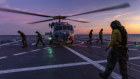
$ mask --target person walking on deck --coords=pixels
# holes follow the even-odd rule
[[[114,68],[116,63],[118,62],[120,67],[120,72],[122,76],[122,79],[128,79],[128,70],[127,66],[128,58],[128,52],[127,54],[128,50],[127,43],[128,39],[128,35],[125,28],[124,28],[118,20],[116,20],[111,23],[112,33],[111,40],[109,44],[108,45],[105,50],[107,51],[110,47],[112,47],[107,58],[107,63],[105,71],[103,73],[99,73],[100,77],[103,79],[108,79],[109,76],[112,72]]]
[[[92,35],[93,29],[91,29],[91,31],[89,33],[89,38],[87,42],[88,43],[92,44],[92,40],[93,34]]]
[[[99,38],[96,42],[97,44],[100,40],[102,45],[103,43],[103,29],[101,29],[99,33]]]
[[[44,42],[42,40],[42,36],[38,31],[34,32],[37,34],[37,39],[36,46],[37,48],[38,43],[41,42],[43,46],[45,46]]]
[[[23,48],[27,47],[27,43],[25,34],[19,30],[18,32],[22,38],[22,44],[23,44],[22,48]]]

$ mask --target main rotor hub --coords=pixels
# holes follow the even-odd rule
[[[54,16],[53,19],[66,19],[66,16]]]

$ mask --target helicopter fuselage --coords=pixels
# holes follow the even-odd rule
[[[52,41],[62,42],[66,42],[73,43],[74,41],[74,27],[66,22],[57,22],[53,23],[49,26],[51,26],[51,33]]]

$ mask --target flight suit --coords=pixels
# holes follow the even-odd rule
[[[106,49],[110,48],[111,47],[112,47],[107,58],[107,65],[104,73],[103,73],[106,77],[106,78],[110,75],[114,68],[116,63],[119,62],[120,70],[121,76],[122,74],[122,79],[128,79],[128,73],[127,66],[128,56],[127,49],[129,49],[125,46],[120,45],[118,41],[122,42],[120,41],[122,41],[122,37],[120,31],[118,29],[114,29],[112,32],[112,35],[111,40]]]
[[[23,49],[24,48],[28,45],[27,44],[26,37],[24,33],[20,32],[20,34],[22,38]]]
[[[42,36],[39,32],[35,32],[37,33],[38,40],[37,38],[36,48],[38,44],[40,41],[43,45],[44,46],[45,46],[44,42],[42,40]]]
[[[91,45],[92,39],[92,34],[93,36],[92,31],[90,31],[89,36],[89,40],[88,39],[87,44],[89,42]]]
[[[98,43],[100,40],[102,45],[103,43],[103,32],[101,30],[99,33],[99,38],[96,43]]]

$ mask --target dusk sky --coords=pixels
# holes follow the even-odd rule
[[[103,8],[121,4],[126,2],[130,4],[131,6],[128,8],[120,9],[109,11],[102,12],[98,13],[95,13],[84,15],[72,17],[69,19],[74,19],[78,20],[87,21],[91,23],[82,23],[69,21],[65,21],[77,27],[75,29],[75,34],[88,34],[91,28],[97,34],[101,28],[104,28],[104,34],[109,34],[111,33],[110,24],[113,20],[119,20],[122,24],[127,30],[129,34],[140,34],[140,0],[0,0],[0,8],[6,8],[13,9],[30,12],[35,13],[44,14],[52,16],[61,15],[70,15],[85,12]],[[47,22],[36,24],[30,25],[32,24],[26,24],[28,23],[36,21],[44,20],[49,19],[49,18],[34,16],[19,14],[3,12],[0,11],[0,35],[15,35],[17,34],[17,30],[20,30],[24,32],[25,34],[30,35],[35,34],[36,29],[37,30],[43,34],[50,31],[48,24],[52,22]]]

